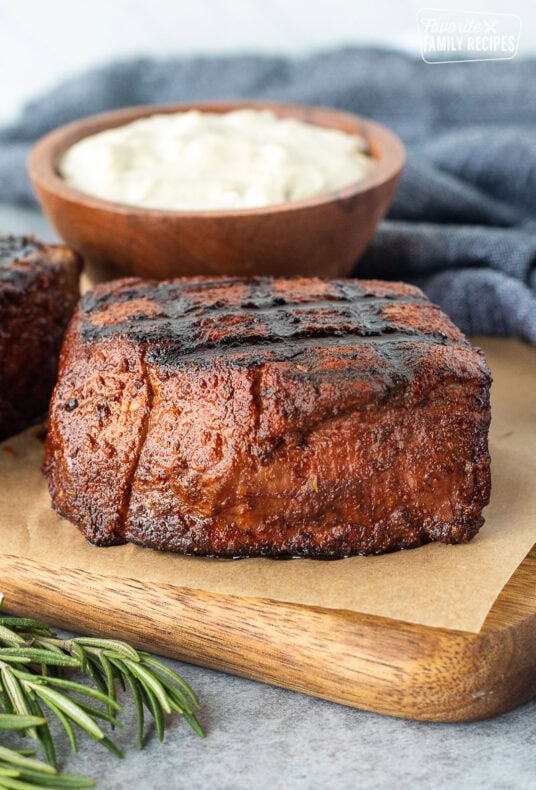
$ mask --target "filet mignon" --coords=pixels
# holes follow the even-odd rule
[[[33,421],[46,414],[49,401],[56,379],[58,359],[64,332],[78,300],[78,279],[80,264],[78,257],[66,247],[42,244],[29,237],[0,235],[0,440],[25,428]]]
[[[451,543],[470,541],[483,523],[482,509],[489,500],[490,476],[488,446],[490,376],[483,357],[439,309],[415,287],[399,283],[359,280],[200,278],[157,282],[128,279],[100,286],[84,296],[70,326],[61,355],[59,380],[52,401],[45,468],[55,508],[77,525],[92,543],[104,545],[130,541],[157,549],[217,556],[340,556],[413,547],[435,540]]]

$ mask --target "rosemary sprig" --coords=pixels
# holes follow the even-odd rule
[[[0,729],[15,729],[40,742],[45,763],[32,759],[25,753],[0,748],[0,788],[57,787],[89,787],[91,781],[84,777],[65,776],[57,773],[56,755],[48,718],[52,714],[63,726],[73,750],[77,750],[76,729],[80,729],[120,758],[122,753],[105,731],[105,726],[122,727],[117,715],[122,711],[117,699],[117,686],[131,691],[138,719],[137,736],[138,748],[143,746],[145,708],[153,716],[158,738],[163,740],[167,715],[174,713],[181,715],[199,736],[205,735],[194,711],[200,706],[196,695],[180,676],[160,661],[120,640],[85,637],[62,639],[43,622],[29,618],[0,617],[0,712]],[[73,669],[87,677],[91,686],[68,678],[65,673]]]
[[[0,746],[0,790],[30,790],[41,787],[56,788],[86,788],[95,786],[95,782],[91,778],[60,773],[48,763],[32,758],[34,753],[30,751],[18,750],[17,751]],[[46,720],[39,717],[4,714],[0,714],[0,729],[18,731],[44,724]]]

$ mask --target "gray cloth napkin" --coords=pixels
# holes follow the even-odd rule
[[[30,203],[34,200],[25,170],[25,158],[34,140],[56,126],[85,115],[117,107],[147,103],[242,97],[331,105],[375,118],[395,130],[408,146],[408,162],[389,215],[356,268],[356,275],[416,282],[466,332],[520,337],[536,345],[536,60],[430,65],[402,53],[365,49],[342,49],[299,59],[252,56],[150,60],[142,59],[107,66],[68,80],[49,93],[29,103],[16,123],[0,130],[0,202]]]

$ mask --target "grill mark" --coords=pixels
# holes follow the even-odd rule
[[[408,297],[395,302],[379,297],[370,298],[364,303],[347,301],[342,308],[324,315],[319,311],[333,309],[333,303],[325,300],[301,304],[238,308],[234,305],[214,308],[213,312],[201,309],[194,315],[179,308],[177,315],[171,304],[163,315],[149,316],[137,314],[125,321],[107,325],[85,324],[82,329],[82,336],[89,341],[120,334],[124,334],[140,342],[158,339],[180,339],[183,334],[191,339],[192,332],[213,329],[218,319],[225,316],[259,315],[259,329],[264,327],[266,332],[250,335],[255,338],[273,334],[285,337],[300,336],[299,324],[310,313],[319,320],[315,331],[321,332],[321,322],[326,323],[326,332],[337,333],[333,325],[339,322],[355,322],[355,334],[372,335],[378,333],[392,331],[392,327],[381,314],[380,308],[394,303],[419,306],[424,303],[429,304],[425,299],[416,299]],[[241,324],[235,324],[231,327],[240,332]],[[203,320],[208,318],[212,323],[204,327]],[[430,305],[434,310],[439,311],[438,307]],[[351,331],[341,327],[341,332]],[[305,333],[312,330],[302,329]]]
[[[285,298],[283,296],[279,297],[274,292],[272,288],[272,281],[268,279],[253,280],[249,284],[249,295],[243,302],[245,308],[249,307],[258,308],[264,305],[274,305],[281,304],[280,300]]]
[[[190,282],[183,281],[179,283],[170,283],[170,285],[177,285],[187,293],[199,291],[205,291],[217,287],[225,287],[244,284],[244,279],[238,276],[236,277],[230,277],[226,278],[222,277],[218,277],[215,279],[206,279]],[[246,280],[251,284],[262,281],[263,278],[254,278],[256,277]],[[158,283],[158,287],[162,287],[162,283]],[[166,282],[163,287],[168,285]]]
[[[419,305],[426,304],[439,310],[440,308],[433,305],[426,298],[408,294],[398,295],[377,296],[370,294],[362,294],[359,299],[340,299],[336,297],[331,298],[327,297],[303,302],[288,299],[284,297],[271,297],[271,303],[253,304],[247,300],[237,305],[215,303],[211,305],[196,305],[193,310],[189,308],[188,313],[189,321],[192,312],[198,311],[200,317],[213,314],[224,315],[236,313],[257,314],[262,315],[283,310],[305,312],[332,309],[336,315],[337,306],[340,306],[339,315],[343,310],[353,309],[358,315],[369,305],[381,305],[402,304]]]
[[[172,320],[178,327],[182,323],[189,327],[195,326],[205,318],[215,320],[223,316],[244,315],[257,315],[268,320],[273,313],[287,313],[288,317],[318,312],[331,309],[333,318],[344,317],[355,320],[363,316],[369,308],[399,304],[419,306],[425,304],[439,312],[439,307],[430,303],[426,298],[415,295],[383,296],[364,295],[361,301],[351,300],[343,301],[336,299],[319,299],[306,302],[300,302],[274,298],[271,303],[253,305],[246,300],[238,305],[234,304],[224,304],[218,301],[211,304],[199,305],[188,304],[180,297],[164,304],[162,312],[151,316],[135,313],[126,321],[108,325],[101,325],[88,322],[83,331],[97,335],[114,329],[123,332],[135,329],[135,324]],[[100,310],[93,307],[86,309],[82,300],[81,310],[83,315],[89,315]],[[150,298],[142,293],[141,298]],[[135,298],[140,298],[139,292]]]
[[[216,280],[201,281],[196,283],[176,282],[172,281],[166,282],[143,283],[139,286],[134,285],[119,292],[112,292],[101,294],[90,291],[85,294],[80,302],[83,311],[89,313],[101,310],[114,303],[125,303],[140,298],[148,298],[158,303],[169,304],[171,300],[183,302],[185,311],[193,310],[198,306],[184,298],[185,295],[199,293],[216,288],[223,288],[243,284],[240,278],[223,278]]]
[[[204,364],[212,363],[215,358],[225,357],[225,362],[242,367],[256,366],[269,362],[278,362],[289,361],[308,351],[330,348],[348,349],[349,353],[359,345],[373,345],[399,354],[412,353],[418,345],[438,345],[466,350],[469,346],[435,334],[393,332],[387,335],[352,335],[348,333],[343,336],[314,336],[295,338],[260,338],[253,341],[249,338],[239,343],[215,344],[186,349],[169,341],[156,344],[148,349],[147,358],[150,363],[164,367],[177,367],[194,357],[196,363]]]
[[[188,285],[183,283],[156,283],[150,286],[128,288],[118,293],[110,293],[99,295],[89,291],[82,297],[81,308],[84,313],[90,314],[104,309],[114,303],[126,303],[143,297],[164,306],[175,315],[187,315],[197,311],[202,314],[219,310],[223,312],[238,310],[267,311],[284,307],[304,307],[308,305],[319,307],[327,307],[339,303],[352,303],[363,300],[370,301],[426,304],[427,298],[418,294],[386,294],[378,296],[358,285],[335,280],[331,283],[338,290],[334,293],[327,293],[320,297],[301,302],[284,295],[274,293],[270,279],[248,281],[251,293],[238,304],[233,305],[217,300],[211,303],[196,303],[189,300],[188,296],[209,290],[244,284],[240,279],[233,279]]]
[[[81,335],[88,343],[120,335],[147,346],[147,359],[161,367],[172,368],[193,357],[198,364],[211,362],[218,356],[224,357],[227,363],[242,366],[260,365],[267,361],[284,361],[316,349],[335,348],[351,350],[359,345],[373,345],[382,349],[381,354],[389,357],[390,362],[400,364],[404,355],[414,354],[416,345],[426,343],[467,349],[468,344],[461,340],[451,340],[443,333],[398,326],[384,317],[383,308],[395,304],[422,306],[440,311],[422,295],[393,293],[379,296],[359,283],[337,280],[331,282],[335,290],[304,302],[274,292],[271,278],[254,278],[247,281],[248,292],[239,304],[231,304],[221,299],[208,304],[195,304],[188,300],[188,295],[202,290],[219,289],[235,284],[244,285],[244,280],[236,278],[189,283],[181,282],[155,283],[149,287],[127,289],[121,295],[107,294],[104,299],[112,304],[141,298],[150,299],[162,306],[162,315],[139,314],[119,323],[106,326],[95,325],[82,315]],[[87,314],[104,306],[90,297],[83,307]],[[223,333],[219,337],[210,337],[219,330]]]
[[[355,298],[355,292],[348,289],[348,284],[341,280],[336,280],[338,281],[334,281],[334,285],[340,297],[344,301],[349,301]],[[360,294],[363,298],[367,298],[367,292],[362,287],[360,290]]]

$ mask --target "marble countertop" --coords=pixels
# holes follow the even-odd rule
[[[377,788],[402,790],[450,788],[454,790],[536,790],[536,701],[495,719],[469,724],[444,725],[398,720],[348,708],[232,676],[169,661],[190,682],[202,700],[201,718],[208,734],[202,740],[177,718],[172,721],[163,744],[157,742],[152,725],[147,727],[146,748],[140,752],[135,747],[135,713],[129,701],[125,706],[124,720],[128,724],[114,735],[127,754],[122,762],[101,747],[80,736],[80,753],[71,756],[64,739],[59,754],[64,770],[93,776],[104,790],[165,790],[179,788],[211,790],[326,788],[371,790]],[[43,239],[54,238],[43,217],[35,212],[0,206],[0,232],[34,232]]]

